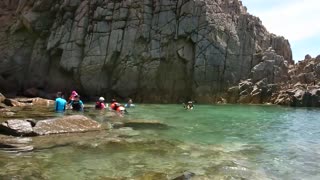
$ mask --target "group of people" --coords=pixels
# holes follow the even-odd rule
[[[71,109],[77,111],[83,111],[84,107],[84,105],[82,101],[80,100],[80,96],[76,91],[72,91],[72,92],[69,98],[68,97],[68,101],[64,99],[64,94],[63,96],[62,92],[58,92],[56,96],[57,96],[56,100],[55,101],[55,111],[60,112],[62,112],[66,110],[67,109]]]
[[[63,112],[67,109],[71,109],[75,111],[83,111],[84,107],[84,105],[82,101],[80,100],[80,96],[76,91],[72,91],[70,96],[68,99],[68,101],[64,99],[64,97],[62,93],[60,92],[57,93],[57,97],[55,101],[55,111],[58,112]],[[123,114],[127,112],[125,107],[132,107],[135,105],[132,103],[132,99],[129,99],[128,103],[124,106],[116,101],[116,99],[112,99],[110,106],[110,107],[103,101],[105,101],[104,97],[100,97],[96,103],[95,106],[96,109],[105,109],[109,107],[109,110],[118,112],[119,113]]]

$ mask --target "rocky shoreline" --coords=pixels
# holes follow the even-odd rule
[[[267,103],[281,105],[296,107],[320,107],[320,55],[316,58],[311,58],[308,54],[304,60],[292,65],[284,66],[285,70],[282,69],[278,66],[265,66],[257,72],[254,71],[260,67],[258,67],[253,69],[252,74],[252,78],[240,82],[239,85],[229,88],[226,94],[224,101],[229,103],[256,104],[263,104]],[[270,80],[268,76],[260,81],[260,78],[256,78],[256,76],[261,76],[262,72],[267,72],[270,67],[282,70],[283,74],[279,80]],[[269,74],[269,76],[273,76],[273,74]]]

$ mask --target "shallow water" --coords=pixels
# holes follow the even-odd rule
[[[195,179],[320,179],[320,109],[292,108],[273,106],[227,105],[196,105],[193,111],[184,110],[181,105],[146,105],[142,104],[128,110],[129,114],[122,118],[110,118],[106,112],[97,111],[92,108],[88,109],[83,113],[103,124],[110,122],[132,120],[157,120],[170,126],[166,129],[160,128],[141,128],[132,130],[128,128],[85,133],[56,135],[32,138],[31,144],[36,148],[30,152],[6,152],[0,151],[0,179],[171,179],[185,171],[190,171],[196,174]],[[17,112],[17,117],[43,119],[62,115],[53,112],[48,108],[43,108],[39,111],[34,108],[28,108]],[[66,114],[73,114],[71,111]]]

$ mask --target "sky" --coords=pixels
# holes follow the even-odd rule
[[[296,62],[299,60],[303,60],[306,54],[310,54],[313,58],[320,54],[320,13],[319,9],[320,5],[320,0],[242,0],[242,4],[247,7],[248,12],[253,15],[259,17],[263,24],[269,32],[277,35],[282,36],[289,40],[293,54],[293,58]]]

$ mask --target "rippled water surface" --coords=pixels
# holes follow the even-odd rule
[[[134,108],[128,109],[129,113],[124,118],[110,117],[108,112],[97,111],[92,108],[87,109],[84,114],[105,125],[119,121],[136,120],[156,120],[166,124],[170,127],[168,128],[144,127],[131,129],[127,128],[77,134],[69,134],[35,137],[28,139],[35,150],[28,152],[8,152],[0,151],[0,179],[171,179],[186,171],[195,173],[194,179],[320,179],[320,109],[292,108],[273,106],[225,105],[196,105],[194,110],[190,111],[184,110],[181,105],[146,105],[142,104]],[[21,118],[29,118],[44,119],[62,115],[53,113],[50,108],[29,108],[17,112],[16,117]]]

